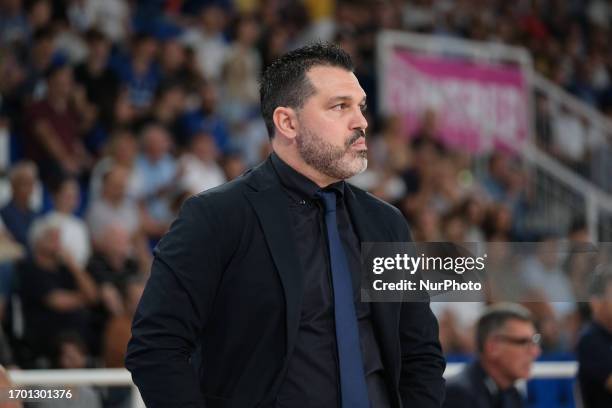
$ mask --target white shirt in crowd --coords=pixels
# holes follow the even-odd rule
[[[226,177],[219,165],[215,162],[204,162],[192,154],[186,153],[179,159],[179,166],[182,170],[182,175],[180,180],[181,188],[194,194],[220,185],[226,182]]]
[[[89,234],[87,227],[84,221],[75,215],[61,213],[56,211],[52,211],[35,221],[35,223],[49,223],[58,227],[60,231],[61,247],[70,253],[79,266],[84,267],[86,264],[91,254],[91,250]]]

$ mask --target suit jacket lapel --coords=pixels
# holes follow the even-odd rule
[[[257,190],[245,194],[247,198],[253,207],[258,218],[267,244],[278,271],[285,296],[286,319],[287,358],[291,355],[298,331],[303,293],[303,274],[301,265],[298,261],[297,250],[291,227],[291,220],[286,196],[277,179],[271,164],[269,160],[248,174],[248,183]]]

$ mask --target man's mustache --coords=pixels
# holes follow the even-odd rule
[[[347,142],[347,147],[349,147],[356,142],[359,138],[364,137],[365,139],[365,131],[362,129],[361,129],[354,131],[354,132]]]

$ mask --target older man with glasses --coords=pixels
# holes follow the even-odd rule
[[[477,324],[476,337],[478,357],[460,373],[447,381],[445,408],[463,407],[478,408],[517,408],[526,406],[523,398],[515,386],[516,380],[528,378],[533,362],[541,352],[539,345],[540,335],[536,333],[533,319],[529,311],[523,307],[515,304],[498,304],[487,309],[480,318]]]

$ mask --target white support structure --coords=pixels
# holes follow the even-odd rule
[[[130,373],[125,369],[81,369],[75,370],[64,369],[60,370],[8,370],[14,387],[59,386],[67,387],[86,386],[128,386],[133,388],[132,408],[139,408],[144,407],[141,397],[132,381]],[[559,378],[574,378],[577,371],[577,362],[571,361],[569,362],[536,362],[533,367],[531,379]],[[444,375],[446,379],[455,375],[462,369],[465,363],[448,363]]]
[[[377,61],[379,100],[382,115],[392,111],[384,102],[386,64],[391,61],[390,54],[394,48],[402,48],[421,53],[455,56],[469,60],[477,60],[491,63],[514,64],[520,67],[531,89],[529,103],[531,115],[529,146],[520,152],[528,168],[537,169],[547,176],[540,179],[532,178],[530,182],[541,189],[542,201],[566,206],[563,218],[550,223],[554,226],[569,224],[567,215],[579,210],[561,193],[565,191],[582,197],[584,204],[580,211],[585,214],[590,234],[593,242],[612,241],[612,196],[553,157],[535,146],[535,111],[533,103],[534,92],[545,96],[554,106],[553,110],[561,106],[571,114],[585,121],[589,129],[594,129],[601,134],[612,156],[612,121],[594,109],[543,77],[533,71],[531,55],[526,49],[497,43],[479,42],[447,37],[417,34],[398,31],[382,31],[377,38]],[[581,136],[585,138],[585,146],[592,146],[587,132]],[[602,226],[602,214],[606,216],[607,226]],[[610,179],[607,174],[600,174],[605,181]],[[604,236],[599,234],[603,228]]]

